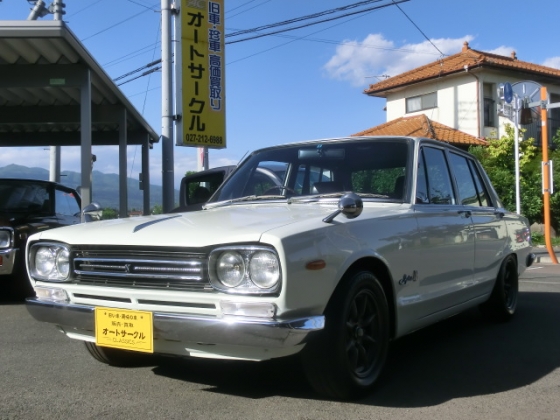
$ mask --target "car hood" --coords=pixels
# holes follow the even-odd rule
[[[196,212],[127,218],[87,223],[48,231],[35,235],[33,239],[39,238],[60,241],[72,244],[109,245],[202,247],[211,245],[238,242],[258,242],[263,233],[285,226],[300,223],[302,230],[313,228],[313,225],[324,226],[323,218],[337,209],[336,203],[327,205],[317,204],[267,204],[250,205],[246,204],[215,208]]]
[[[16,226],[23,223],[27,221],[29,217],[29,213],[10,213],[2,212],[0,215],[0,224],[3,226]]]
[[[39,226],[44,225],[47,227],[49,226],[45,223],[41,222],[37,217],[33,217],[33,214],[29,213],[8,213],[4,212],[0,214],[0,226],[5,226],[16,227],[27,224],[32,225]]]

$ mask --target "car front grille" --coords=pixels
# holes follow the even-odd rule
[[[119,249],[97,248],[92,249],[82,248],[72,250],[73,281],[80,284],[126,287],[163,289],[207,291],[213,290],[208,281],[207,268],[207,254],[203,252],[180,252],[173,250]]]

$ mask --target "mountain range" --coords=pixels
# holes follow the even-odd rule
[[[97,171],[93,171],[92,176],[92,201],[98,202],[102,208],[106,208],[119,209],[119,178],[118,174],[107,174]],[[4,167],[0,167],[0,178],[17,178],[49,180],[49,170],[37,167],[28,167],[16,164],[12,164]],[[139,188],[139,180],[127,177],[128,197],[128,210],[143,210],[143,192]],[[81,174],[77,172],[67,171],[62,171],[60,183],[72,188],[77,188],[81,183]],[[150,208],[162,204],[162,187],[157,185],[150,184]],[[178,198],[179,192],[175,189],[175,202],[178,203]]]

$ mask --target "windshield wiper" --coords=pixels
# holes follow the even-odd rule
[[[288,197],[281,195],[250,195],[248,196],[240,197],[219,202],[213,203],[206,203],[202,208],[214,208],[226,206],[232,204],[241,202],[270,200],[279,199],[285,199]]]
[[[379,194],[369,193],[355,193],[361,197],[366,198],[391,198],[387,195]]]
[[[318,194],[309,195],[294,197],[290,197],[289,202],[305,202],[316,201],[323,198],[339,198],[348,193],[346,192],[338,192],[334,193],[330,193]]]
[[[351,192],[349,191],[340,192],[308,195],[299,197],[291,197],[288,203],[295,202],[311,202],[316,201],[320,199],[327,198],[339,198]],[[388,195],[369,193],[354,193],[363,198],[376,198],[383,199],[390,198]]]

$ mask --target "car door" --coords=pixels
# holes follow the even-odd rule
[[[418,237],[415,243],[415,279],[406,282],[405,286],[400,292],[400,298],[406,315],[416,328],[429,323],[431,317],[444,317],[445,313],[465,301],[464,286],[473,282],[474,242],[471,219],[464,207],[457,202],[455,189],[449,168],[445,149],[434,146],[422,146],[419,151],[417,172],[416,201],[413,206],[418,226]]]
[[[482,176],[481,169],[472,158],[452,152],[448,154],[455,177],[461,202],[469,213],[473,222],[473,232],[475,243],[475,251],[473,277],[476,287],[471,291],[472,297],[487,292],[496,276],[499,269],[508,237],[504,217],[505,211],[497,207],[497,203],[493,203]]]

